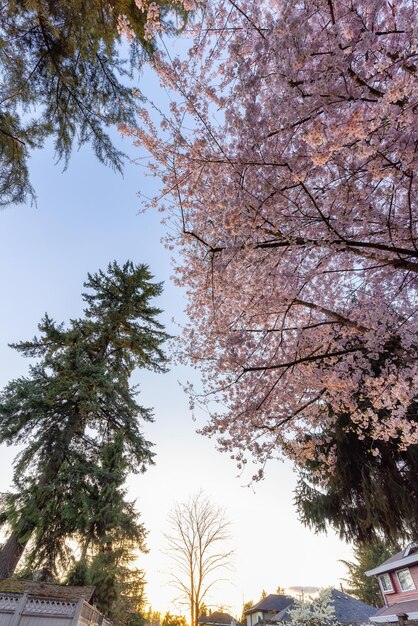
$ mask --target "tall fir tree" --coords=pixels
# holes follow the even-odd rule
[[[95,472],[86,479],[86,491],[83,498],[85,515],[79,518],[80,523],[78,532],[81,549],[80,558],[69,577],[69,582],[95,585],[95,601],[99,609],[122,625],[130,612],[138,612],[143,608],[144,592],[144,576],[142,571],[131,566],[138,550],[144,551],[146,531],[139,521],[133,503],[126,501],[125,483],[130,467],[124,453],[124,432],[120,431],[115,437],[102,446]]]
[[[66,553],[68,536],[80,531],[81,521],[91,518],[91,499],[99,473],[103,470],[103,445],[123,433],[123,463],[127,471],[142,472],[152,461],[151,445],[141,433],[141,422],[152,421],[152,411],[137,404],[136,389],[130,385],[130,377],[135,368],[144,368],[160,372],[165,371],[166,359],[161,347],[167,336],[157,318],[161,311],[151,301],[162,293],[162,285],[154,282],[147,266],[128,262],[121,266],[114,262],[106,270],[88,276],[83,297],[86,307],[82,318],[71,320],[67,328],[46,316],[39,325],[40,337],[12,346],[27,357],[38,358],[38,362],[30,367],[30,375],[10,382],[0,395],[0,443],[24,446],[15,465],[12,491],[1,498],[1,520],[11,531],[0,553],[0,578],[9,576],[14,572],[27,545],[28,561],[45,571],[45,576],[55,576],[68,557]]]
[[[341,560],[341,562],[347,567],[348,573],[348,577],[343,580],[348,586],[346,590],[349,594],[370,605],[377,607],[382,606],[383,602],[382,596],[378,582],[376,578],[366,576],[365,572],[378,566],[391,556],[395,552],[400,548],[396,545],[390,545],[381,539],[375,539],[373,542],[356,544],[353,549],[354,561]]]
[[[2,96],[0,106],[0,206],[15,202],[21,202],[33,192],[29,179],[28,159],[31,148],[42,146],[48,137],[52,137],[57,156],[67,163],[74,142],[82,145],[90,142],[99,161],[121,170],[124,155],[115,147],[108,133],[108,127],[117,124],[135,124],[134,90],[127,85],[127,80],[132,74],[154,50],[153,36],[161,27],[167,32],[177,31],[182,22],[176,22],[174,18],[187,16],[182,3],[171,0],[114,0],[107,2],[96,0],[9,0],[0,2],[0,85]]]
[[[416,483],[418,468],[418,445],[414,444],[404,447],[390,440],[376,439],[373,427],[365,428],[361,439],[351,427],[351,416],[345,412],[336,416],[331,413],[329,422],[314,433],[305,434],[301,440],[305,446],[311,446],[312,456],[298,471],[299,478],[296,490],[295,502],[302,522],[318,532],[324,532],[332,526],[344,540],[370,543],[384,536],[388,545],[408,541],[415,541],[418,537],[416,521],[418,513],[418,487]],[[417,421],[417,403],[415,402],[405,410],[412,424]],[[381,420],[388,418],[388,411],[381,409]]]

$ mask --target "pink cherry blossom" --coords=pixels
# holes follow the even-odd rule
[[[301,464],[315,453],[314,445],[303,443],[304,433],[319,433],[341,411],[351,416],[352,429],[362,438],[366,429],[377,440],[391,440],[402,449],[418,442],[418,417],[410,409],[417,392],[417,285],[418,263],[416,200],[418,160],[418,4],[411,0],[285,0],[280,1],[207,0],[186,58],[174,59],[162,54],[156,59],[156,69],[173,102],[169,113],[154,109],[150,115],[139,105],[144,125],[141,130],[122,129],[152,154],[151,171],[162,180],[163,192],[154,202],[173,224],[168,242],[182,253],[175,270],[175,280],[187,288],[189,320],[178,357],[200,369],[204,391],[193,398],[210,410],[210,421],[200,429],[236,458],[241,467],[249,456],[263,464],[271,457],[286,455]],[[335,449],[326,460],[330,468],[335,464]],[[154,121],[160,113],[162,128]]]

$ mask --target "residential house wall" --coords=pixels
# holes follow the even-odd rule
[[[263,619],[263,613],[261,612],[253,612],[255,613],[248,614],[246,617],[247,622],[247,626],[252,626]]]
[[[365,572],[367,576],[376,576],[380,586],[385,605],[371,618],[373,622],[380,624],[392,624],[396,623],[402,626],[413,623],[417,626],[418,618],[418,544],[414,542],[410,544],[404,549],[397,552],[381,564],[374,568]]]
[[[390,578],[393,590],[394,591],[385,591],[381,588],[387,606],[390,606],[398,602],[417,598],[418,594],[418,565],[414,564],[400,569],[409,569],[412,578],[415,586],[415,588],[407,591],[402,591],[398,580],[397,571],[401,571],[399,569],[387,572],[387,574]]]

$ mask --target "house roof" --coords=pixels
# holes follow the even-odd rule
[[[0,580],[0,592],[27,594],[35,596],[47,597],[55,599],[61,599],[73,601],[77,601],[82,598],[88,602],[92,597],[95,587],[91,586],[76,586],[62,585],[36,581],[13,579],[12,578]]]
[[[374,616],[372,616],[371,621],[377,623],[398,622],[398,615],[406,615],[408,620],[414,620],[418,619],[418,598],[413,600],[410,600],[399,602],[387,607],[386,606],[378,610]]]
[[[334,606],[335,616],[338,622],[347,624],[362,623],[369,622],[371,617],[376,614],[377,609],[353,597],[346,593],[336,589],[331,589],[331,599]]]
[[[237,623],[234,617],[227,613],[217,611],[212,613],[209,615],[200,617],[197,624],[208,624],[227,625],[229,626],[233,622]]]
[[[216,611],[209,615],[201,616],[198,621],[199,624],[211,624],[230,625],[232,621],[235,621],[232,616],[224,612]]]
[[[268,622],[275,623],[283,621],[289,621],[290,619],[290,615],[288,611],[294,608],[294,603],[295,603],[293,599],[291,599],[291,602],[283,609],[277,613],[273,615],[268,618]]]
[[[280,594],[270,594],[256,604],[252,606],[247,610],[245,612],[246,615],[251,614],[258,611],[263,612],[276,612],[276,613],[281,611],[293,603],[293,599],[288,596]]]
[[[377,613],[377,609],[343,592],[336,589],[331,589],[331,600],[333,604],[335,614],[335,618],[339,623],[347,625],[352,624],[360,624],[369,623],[372,616]],[[290,603],[286,608],[270,618],[269,621],[273,622],[286,621],[290,621],[290,616],[289,612],[293,607],[295,600],[291,599]]]
[[[386,560],[377,567],[367,571],[364,573],[368,576],[376,575],[390,571],[397,568],[406,566],[413,563],[418,562],[418,544],[413,543],[408,545],[405,549],[399,551]]]

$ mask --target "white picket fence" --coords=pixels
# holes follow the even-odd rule
[[[82,599],[75,601],[16,593],[0,592],[0,626],[112,626],[111,622],[107,619],[95,608]]]

